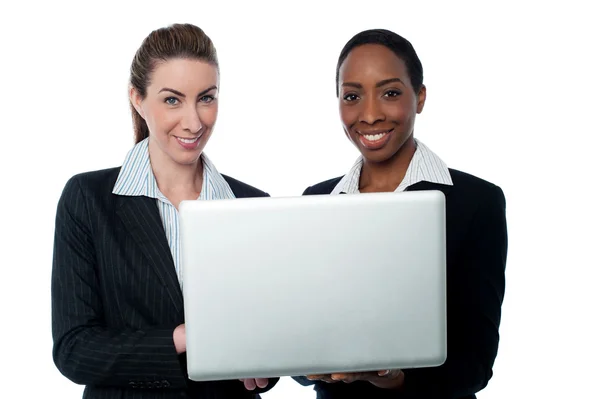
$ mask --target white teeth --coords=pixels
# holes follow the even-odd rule
[[[376,141],[382,138],[383,138],[386,133],[379,133],[381,134],[371,135],[364,135],[365,138],[370,141]]]
[[[178,140],[183,143],[190,144],[191,144],[197,141],[200,137],[199,135],[198,137],[197,137],[193,139],[188,139],[177,137]]]

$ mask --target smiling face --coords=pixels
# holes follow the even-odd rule
[[[355,47],[340,66],[339,75],[339,111],[346,135],[360,151],[366,162],[389,162],[400,156],[401,150],[408,139],[412,137],[416,115],[422,111],[426,96],[426,91],[424,85],[415,93],[404,61],[388,48],[378,44],[366,44]]]
[[[205,61],[182,58],[177,58],[159,62],[153,72],[144,98],[134,89],[130,89],[130,99],[134,107],[147,124],[149,132],[149,146],[151,155],[156,154],[177,164],[184,165],[196,164],[210,137],[217,118],[218,110],[217,98],[218,90],[218,71],[216,66]]]

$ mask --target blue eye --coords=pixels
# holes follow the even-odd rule
[[[166,104],[173,105],[177,105],[179,101],[178,100],[177,98],[173,97],[168,97],[164,100]]]
[[[210,95],[205,95],[200,98],[200,102],[208,103],[212,102],[215,98],[214,96]]]

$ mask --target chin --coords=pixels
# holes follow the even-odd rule
[[[197,152],[199,153],[191,154],[189,153],[184,155],[180,154],[177,154],[179,155],[171,158],[178,164],[183,165],[192,165],[194,164],[200,159],[202,152]]]
[[[361,148],[361,154],[366,161],[373,163],[379,163],[387,161],[393,157],[393,152],[386,147],[385,147],[375,151],[369,151]]]
[[[372,154],[372,153],[368,155],[363,154],[363,158],[370,163],[382,163],[387,161],[391,159],[391,156],[383,155],[384,154],[380,155]]]

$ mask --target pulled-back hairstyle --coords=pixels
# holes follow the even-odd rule
[[[216,50],[210,38],[198,27],[191,24],[174,24],[167,27],[161,28],[150,33],[144,40],[134,56],[131,66],[129,83],[139,94],[144,99],[147,94],[147,88],[150,83],[151,76],[158,63],[175,58],[184,58],[204,61],[213,64],[218,68],[218,62]],[[149,136],[149,130],[147,124],[130,103],[133,121],[135,141],[136,144]]]
[[[383,45],[396,54],[405,64],[414,90],[417,95],[423,84],[423,68],[419,58],[411,43],[406,39],[395,33],[384,29],[373,29],[360,32],[350,39],[343,48],[338,59],[336,74],[336,95],[339,96],[339,71],[342,64],[353,49],[361,45],[370,44],[376,44]]]

